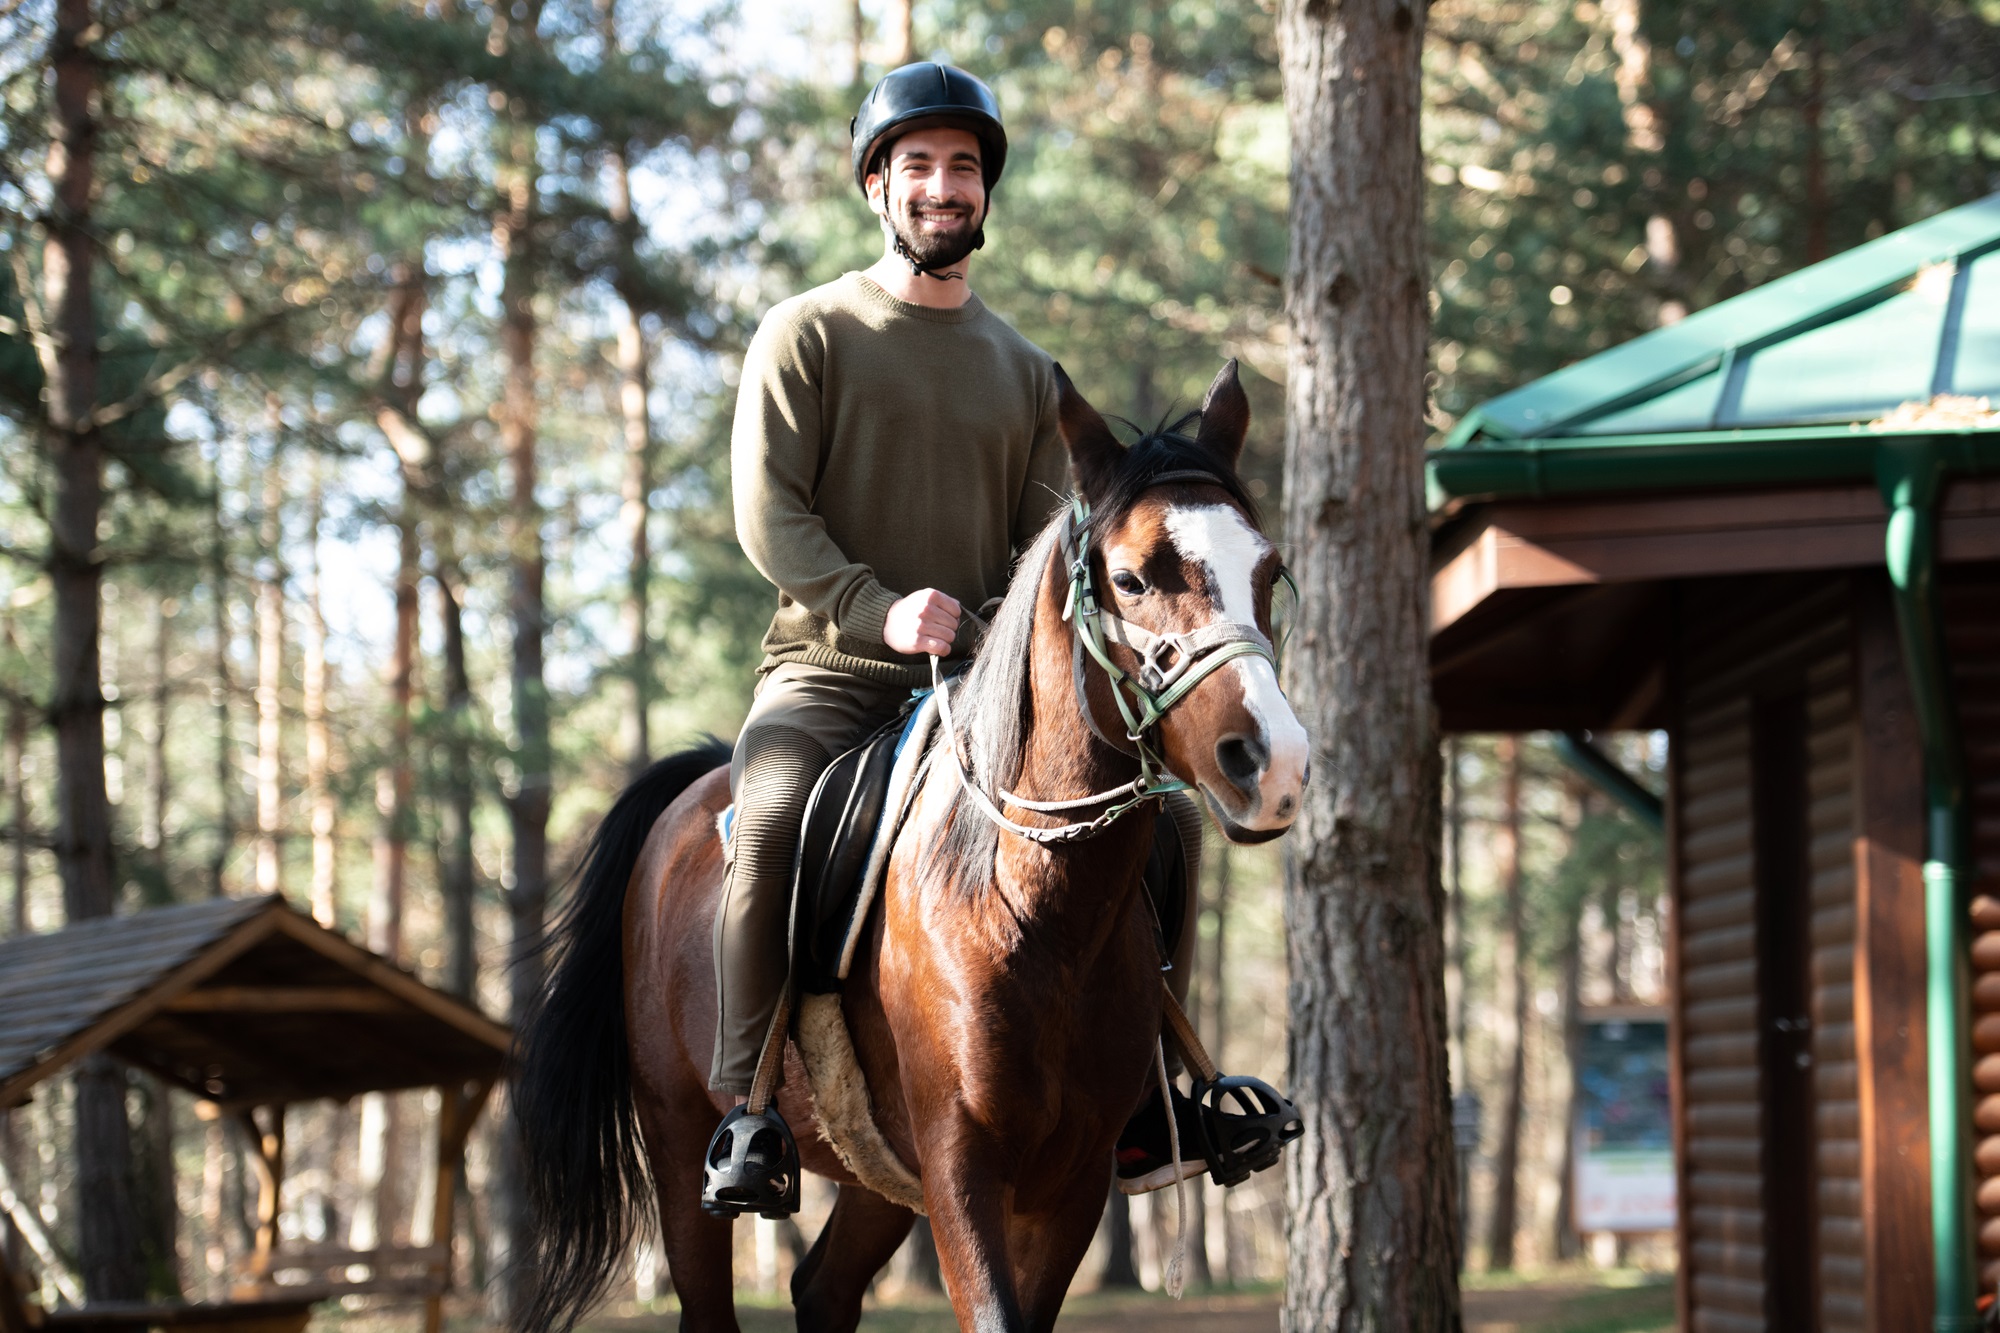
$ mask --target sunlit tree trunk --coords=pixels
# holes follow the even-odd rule
[[[443,646],[445,800],[442,809],[440,880],[444,912],[446,990],[463,997],[472,997],[478,979],[474,913],[476,882],[472,823],[475,800],[474,777],[471,758],[472,698],[466,657],[459,567],[449,536],[450,515],[439,515],[438,570],[437,584]]]
[[[893,69],[913,61],[915,52],[913,14],[914,0],[889,0],[885,14],[886,46],[884,57],[887,68]]]
[[[1503,821],[1497,841],[1504,900],[1502,927],[1495,946],[1495,971],[1501,998],[1496,1001],[1507,1063],[1494,1162],[1495,1179],[1488,1243],[1488,1267],[1497,1271],[1514,1268],[1515,1238],[1518,1227],[1518,1180],[1521,1127],[1525,1095],[1525,1058],[1528,993],[1522,948],[1523,896],[1521,855],[1520,762],[1518,741],[1510,736],[1499,739],[1497,750],[1502,780]]]
[[[230,664],[232,633],[229,604],[229,563],[228,534],[223,500],[225,435],[220,416],[211,412],[215,452],[211,479],[210,546],[209,555],[213,642],[212,685],[214,764],[217,804],[215,842],[209,869],[209,888],[213,897],[225,896],[228,863],[235,844],[234,791],[237,778],[231,731],[230,702],[232,687]]]
[[[49,710],[57,751],[56,855],[68,921],[75,922],[112,914],[116,890],[105,769],[100,653],[101,569],[98,540],[104,485],[104,450],[96,415],[101,335],[92,288],[97,249],[93,216],[101,57],[94,45],[104,38],[91,0],[56,0],[49,51],[53,108],[47,168],[53,200],[44,221],[42,309],[48,322],[37,340],[46,384],[44,429],[54,483],[48,564],[54,599],[52,696]],[[131,1148],[122,1069],[104,1054],[86,1059],[77,1072],[76,1130],[80,1265],[87,1295],[92,1300],[139,1299],[145,1292],[133,1203]]]
[[[1439,759],[1427,673],[1427,538],[1422,467],[1428,282],[1418,126],[1424,9],[1406,0],[1280,0],[1278,28],[1291,148],[1285,535],[1304,596],[1287,666],[1288,689],[1319,753],[1287,851],[1284,899],[1290,978],[1289,1077],[1306,1133],[1287,1150],[1288,1262],[1282,1322],[1288,1333],[1459,1327],[1439,869]]]
[[[525,1014],[539,991],[543,973],[540,949],[549,894],[547,827],[552,795],[550,726],[544,668],[546,612],[537,462],[538,388],[535,360],[537,320],[534,304],[539,282],[536,134],[521,108],[513,106],[499,117],[497,175],[502,206],[494,228],[503,258],[501,337],[506,375],[499,412],[500,442],[508,464],[510,498],[509,542],[511,563],[513,782],[508,798],[512,843],[507,888],[511,933],[510,1013]],[[521,1309],[527,1275],[521,1265],[509,1263],[515,1238],[524,1235],[528,1208],[517,1143],[509,1123],[499,1137],[498,1215],[506,1246],[500,1258],[505,1308]],[[495,15],[489,47],[497,52],[539,45],[540,0],[529,0]]]
[[[167,878],[165,831],[170,788],[169,742],[171,701],[171,625],[177,609],[174,599],[162,593],[154,602],[151,673],[152,685],[150,715],[143,738],[147,744],[146,793],[141,808],[140,843],[152,864],[153,873],[163,885]]]
[[[7,696],[7,716],[4,757],[5,799],[11,822],[9,849],[11,892],[8,920],[12,935],[26,935],[29,925],[28,902],[30,827],[30,811],[25,775],[25,759],[30,726],[29,700],[15,692]],[[11,655],[20,651],[11,617],[0,619],[0,644]]]
[[[304,620],[302,685],[306,738],[307,790],[312,839],[311,910],[316,921],[332,929],[337,923],[336,797],[331,784],[332,742],[328,700],[327,628],[323,612],[320,531],[323,522],[324,484],[322,466],[316,458],[313,464],[308,541],[309,561]]]
[[[263,478],[259,532],[261,560],[257,605],[258,666],[257,704],[257,854],[255,875],[258,893],[282,893],[283,815],[282,706],[285,636],[285,570],[282,561],[283,454],[281,409],[276,394],[267,397],[267,423],[271,440]]]
[[[630,697],[625,719],[623,740],[629,776],[636,779],[650,763],[649,710],[653,680],[648,628],[651,567],[648,537],[648,502],[653,487],[654,449],[649,413],[648,350],[639,312],[630,297],[621,293],[618,309],[618,357],[624,462],[621,521],[627,554],[627,586],[621,616]],[[633,265],[637,225],[632,210],[628,162],[624,150],[614,150],[610,155],[610,216],[622,235],[622,261]],[[605,42],[615,43],[614,9],[607,3],[602,13]]]

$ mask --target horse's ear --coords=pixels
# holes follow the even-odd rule
[[[1222,368],[1209,387],[1202,407],[1197,442],[1234,471],[1247,434],[1250,412],[1248,400],[1238,378],[1238,362],[1232,358]]]
[[[1095,500],[1101,497],[1110,484],[1123,457],[1124,449],[1100,414],[1083,397],[1060,366],[1056,363],[1054,370],[1058,394],[1058,426],[1068,450],[1078,487],[1086,499]]]

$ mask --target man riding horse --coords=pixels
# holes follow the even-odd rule
[[[912,691],[930,684],[929,656],[957,665],[977,648],[990,610],[1005,589],[1013,558],[1040,534],[1068,491],[1052,360],[983,305],[966,280],[1008,149],[995,98],[979,80],[957,68],[922,62],[891,71],[866,96],[852,125],[852,175],[884,228],[884,254],[875,264],[777,305],[764,319],[746,355],[732,441],[736,525],[744,552],[779,591],[779,608],[765,636],[761,679],[732,756],[733,860],[713,934],[718,1014],[709,1086],[746,1099],[776,1023],[784,1023],[794,846],[811,788],[833,758],[897,715]],[[1162,1187],[1200,1172],[1193,1107],[1176,1089],[1176,1137],[1157,1097],[1148,1098],[1119,1141],[1116,1170],[1127,1193]],[[776,1105],[726,1120],[708,1147],[702,1206],[720,1215],[773,1211],[779,1154],[730,1151],[758,1116],[780,1128]],[[1163,806],[1187,864],[1186,920],[1162,933],[1178,939],[1168,983],[1184,1001],[1193,942],[1201,820],[1192,800],[1177,792]]]

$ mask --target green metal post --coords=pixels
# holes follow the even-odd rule
[[[1885,550],[1903,649],[1922,738],[1928,823],[1927,857],[1924,868],[1927,952],[1927,1009],[1932,1198],[1936,1304],[1933,1328],[1941,1333],[1978,1329],[1976,1264],[1968,1171],[1969,1048],[1965,994],[1965,905],[1961,900],[1957,871],[1963,860],[1965,783],[1936,587],[1936,507],[1946,470],[1944,452],[1934,440],[1913,438],[1886,443],[1877,456],[1877,478],[1890,511]]]

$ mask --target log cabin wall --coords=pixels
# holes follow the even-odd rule
[[[1941,587],[1948,648],[1970,799],[1973,986],[1977,1149],[1975,1153],[1983,1288],[1993,1290],[2000,1273],[2000,566],[1986,564],[1949,569]]]
[[[1866,1328],[1853,998],[1855,945],[1853,663],[1846,579],[1743,580],[1683,597],[1678,654],[1680,683],[1676,804],[1677,1038],[1682,1107],[1683,1253],[1688,1327],[1718,1333]]]

